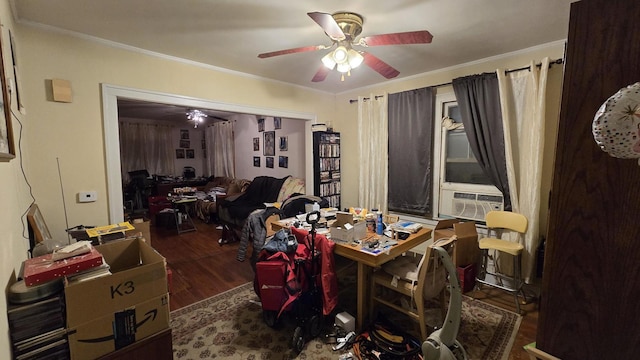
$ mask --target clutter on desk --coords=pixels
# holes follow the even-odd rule
[[[366,208],[354,207],[350,207],[349,209],[349,213],[351,213],[356,220],[360,220],[364,221],[367,215],[368,211]]]
[[[367,237],[367,232],[364,219],[358,221],[351,212],[336,212],[336,220],[330,224],[329,229],[331,233],[331,237],[334,241],[339,240],[348,242],[361,239]]]
[[[197,190],[197,188],[195,187],[176,187],[178,188],[173,188],[173,192],[178,195],[194,195]]]
[[[400,221],[398,222],[390,225],[392,228],[394,230],[411,233],[415,233],[421,229],[423,228],[422,224],[413,222],[411,221]]]
[[[336,215],[339,209],[334,207],[329,207],[327,208],[322,208],[320,209],[321,217],[327,219],[327,220],[331,220],[336,218]]]

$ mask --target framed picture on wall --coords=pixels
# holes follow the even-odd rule
[[[190,141],[188,140],[180,140],[180,148],[190,148]]]
[[[279,167],[282,168],[288,168],[288,157],[286,156],[279,156]]]
[[[176,158],[179,159],[184,159],[185,157],[185,150],[183,149],[176,149]]]
[[[264,118],[260,118],[256,121],[258,121],[258,132],[263,132],[265,129],[265,120]]]
[[[186,158],[189,159],[193,159],[195,158],[195,154],[194,149],[186,149]]]
[[[274,129],[281,129],[281,118],[279,117],[274,117]]]
[[[288,149],[288,138],[286,137],[280,137],[279,140],[279,150],[282,151],[287,151]]]
[[[264,132],[264,153],[262,153],[266,156],[275,156],[275,131],[266,131],[268,132]]]
[[[274,168],[274,157],[266,157],[266,167],[269,168]]]
[[[254,137],[253,140],[253,150],[255,151],[259,151],[260,146],[259,145],[259,137]]]
[[[187,129],[181,129],[180,132],[180,138],[188,140],[189,138],[189,130]]]
[[[253,166],[256,167],[260,167],[261,159],[259,156],[254,156],[253,159]]]

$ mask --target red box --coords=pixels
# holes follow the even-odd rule
[[[102,254],[98,252],[94,247],[90,252],[70,258],[54,261],[52,259],[52,254],[48,254],[33,258],[24,261],[24,278],[26,286],[32,286],[41,284],[65,276],[74,274],[103,264],[103,259]]]
[[[475,264],[470,264],[464,267],[457,267],[458,278],[460,283],[460,287],[463,294],[474,289],[475,284],[476,268]]]

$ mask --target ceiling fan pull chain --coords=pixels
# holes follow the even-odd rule
[[[341,81],[344,81],[344,73],[342,73],[341,76]]]

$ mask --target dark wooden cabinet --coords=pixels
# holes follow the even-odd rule
[[[341,202],[340,195],[341,191],[340,152],[340,133],[318,131],[313,133],[314,176],[314,195],[327,199],[331,207],[340,208]]]
[[[640,296],[640,169],[637,159],[616,159],[602,151],[595,142],[592,133],[592,123],[599,106],[620,89],[640,80],[640,2],[629,0],[582,0],[571,5],[571,10],[556,153],[550,205],[539,319],[536,339],[538,348],[561,359],[637,359],[640,355],[640,325],[635,306]]]

